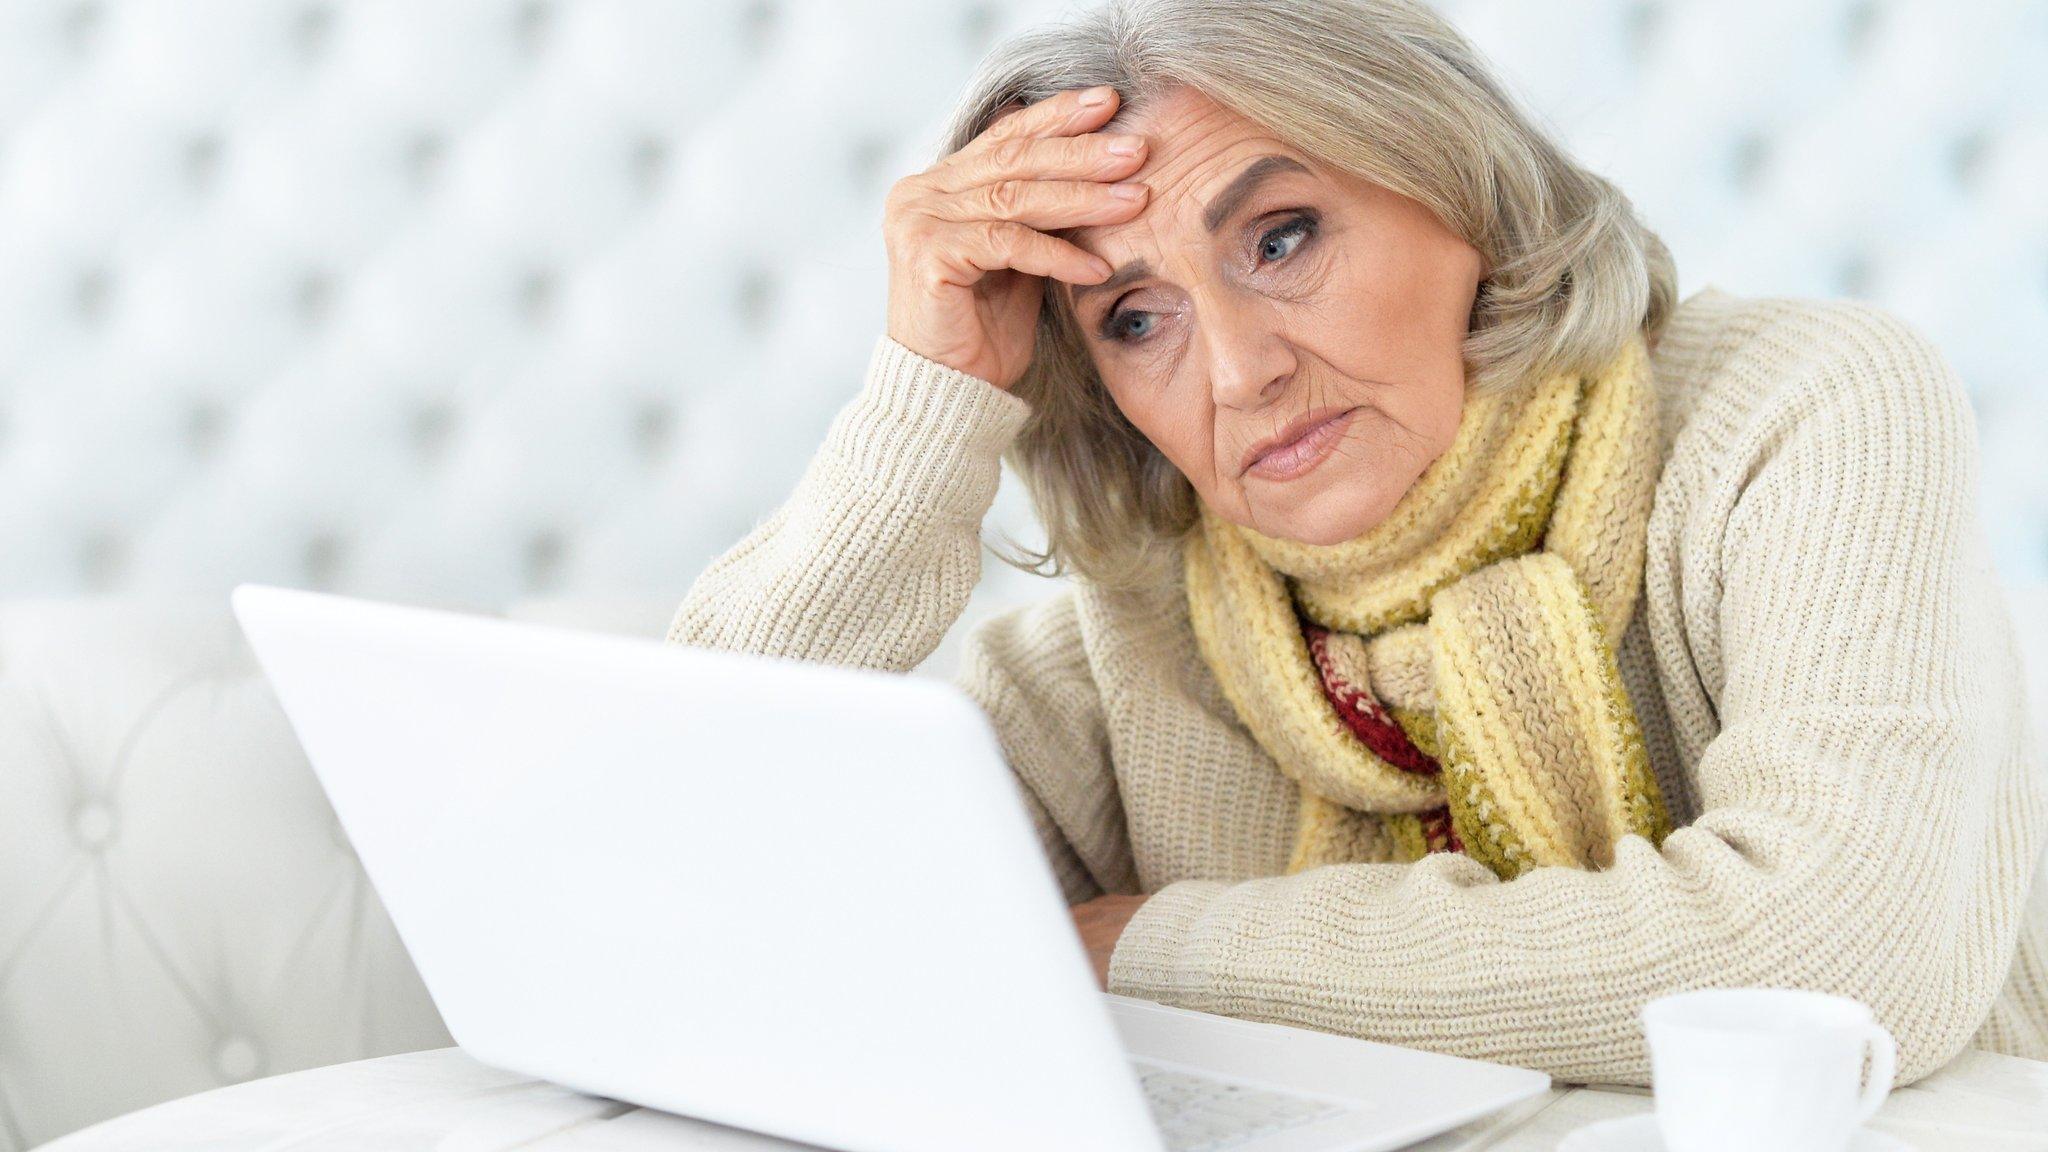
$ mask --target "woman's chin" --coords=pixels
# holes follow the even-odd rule
[[[1353,538],[1371,527],[1371,523],[1364,523],[1355,529],[1322,527],[1311,530],[1299,530],[1280,533],[1267,533],[1305,544],[1322,546],[1340,544]]]
[[[1341,544],[1369,530],[1383,520],[1390,509],[1381,499],[1379,491],[1367,487],[1371,498],[1359,499],[1360,483],[1354,479],[1349,483],[1325,484],[1316,490],[1276,491],[1247,493],[1253,516],[1252,528],[1267,536],[1312,545]],[[1292,489],[1292,484],[1280,487]]]

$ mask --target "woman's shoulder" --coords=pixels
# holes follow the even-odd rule
[[[1662,404],[1667,446],[1684,439],[1719,452],[1736,450],[1743,442],[1760,449],[1782,440],[1789,425],[1807,421],[1893,424],[1931,442],[1947,438],[1963,446],[1974,445],[1975,432],[1966,385],[1936,343],[1916,325],[1882,305],[1857,299],[1737,295],[1709,284],[1682,301],[1672,312],[1651,357]]]

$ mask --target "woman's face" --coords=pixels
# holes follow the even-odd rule
[[[1217,515],[1270,536],[1323,544],[1345,541],[1379,523],[1456,434],[1465,397],[1461,347],[1482,273],[1483,257],[1418,202],[1355,176],[1326,168],[1193,90],[1183,88],[1101,129],[1142,134],[1148,143],[1143,165],[1129,179],[1150,186],[1144,209],[1127,222],[1057,231],[1120,271],[1100,285],[1065,285],[1096,368],[1123,414],[1176,465]],[[1290,475],[1279,456],[1247,469],[1246,451],[1308,414],[1346,414],[1298,447]]]

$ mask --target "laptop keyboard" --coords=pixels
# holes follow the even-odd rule
[[[1139,1060],[1132,1059],[1154,1117],[1170,1152],[1221,1152],[1259,1138],[1342,1113],[1347,1109],[1317,1099],[1267,1090]]]

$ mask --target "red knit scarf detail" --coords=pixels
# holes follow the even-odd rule
[[[1416,746],[1367,686],[1351,682],[1336,669],[1326,647],[1331,631],[1304,617],[1299,618],[1302,632],[1317,669],[1323,693],[1354,735],[1387,764],[1418,775],[1437,776],[1441,770],[1439,763]],[[1448,803],[1415,814],[1430,852],[1460,852],[1464,849],[1454,830]]]

